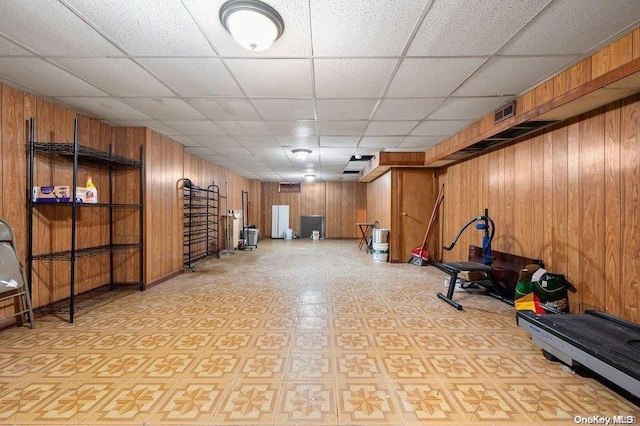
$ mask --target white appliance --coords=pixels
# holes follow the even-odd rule
[[[271,238],[285,238],[285,233],[288,228],[289,230],[289,205],[272,205],[272,223]]]

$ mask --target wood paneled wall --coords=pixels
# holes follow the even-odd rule
[[[411,258],[413,249],[421,247],[431,214],[437,197],[436,180],[434,169],[394,168],[392,172],[391,230],[390,235],[389,258],[390,262],[406,262]],[[437,229],[435,229],[429,241],[427,249],[432,253],[434,248],[438,247]]]
[[[26,207],[31,191],[27,186],[28,170],[27,161],[28,120],[33,117],[36,121],[36,140],[42,142],[72,143],[73,139],[73,120],[79,118],[78,131],[81,144],[107,152],[114,142],[114,134],[109,126],[88,118],[6,85],[0,85],[1,98],[0,147],[2,162],[1,184],[2,190],[2,202],[0,208],[0,216],[14,227],[20,257],[26,266],[28,215]],[[34,211],[34,254],[68,250],[70,243],[70,209],[41,205]],[[70,263],[62,261],[39,261],[34,263],[32,297],[34,306],[42,306],[69,296]],[[38,186],[47,185],[72,185],[72,173],[69,162],[55,157],[38,155],[36,159],[34,171],[34,184]],[[109,263],[107,255],[78,260],[76,270],[76,292],[86,291],[109,281]],[[88,214],[79,214],[77,220],[77,248],[109,243],[109,228],[99,225],[107,213],[95,210]],[[91,174],[98,189],[102,186],[105,190],[99,193],[99,198],[108,202],[109,194],[107,190],[108,170],[84,165],[79,167],[78,184],[82,186],[87,174]]]
[[[145,180],[146,184],[145,193],[145,282],[153,283],[173,274],[180,270],[183,262],[182,239],[183,214],[180,196],[177,190],[177,181],[183,177],[183,146],[169,138],[154,131],[147,129],[145,143]]]
[[[140,148],[144,146],[145,175],[143,185],[145,193],[144,220],[145,231],[144,244],[144,281],[149,284],[160,282],[182,270],[182,208],[177,189],[177,181],[184,176],[192,178],[198,184],[207,184],[213,181],[221,187],[221,195],[226,196],[227,181],[229,190],[229,209],[241,210],[241,190],[248,191],[255,218],[261,218],[261,194],[259,181],[249,180],[184,152],[182,145],[167,137],[145,128],[114,128],[14,88],[0,83],[0,216],[14,227],[21,259],[26,266],[27,240],[27,198],[31,192],[27,185],[28,162],[27,143],[29,118],[36,117],[36,141],[68,143],[73,142],[73,120],[78,117],[80,144],[108,152],[111,146],[115,154],[140,160]],[[70,211],[49,206],[39,206],[34,217],[34,254],[68,249],[70,245]],[[32,297],[34,307],[43,306],[68,297],[70,265],[64,261],[37,261],[34,270]],[[83,292],[107,283],[110,275],[108,254],[95,257],[80,259],[76,265],[76,292]],[[77,244],[78,248],[109,243],[109,229],[102,224],[108,218],[101,213],[86,215],[79,211]],[[35,184],[40,186],[49,184],[70,185],[72,174],[68,162],[54,157],[38,156],[35,168]],[[140,217],[138,212],[118,209],[114,222],[115,242],[135,242]],[[139,279],[140,252],[124,252],[117,255],[115,260],[114,277],[115,281],[135,281]],[[119,190],[114,195],[114,202],[137,202],[140,185],[138,172],[132,172],[118,176],[116,184]],[[100,201],[109,201],[108,171],[87,166],[80,166],[78,178],[80,187],[84,184],[85,175],[90,173],[97,188]],[[10,302],[0,306],[0,319],[13,312],[14,305]]]
[[[261,203],[260,182],[256,180],[252,180],[245,178],[193,155],[186,153],[184,155],[184,177],[191,179],[194,184],[202,187],[206,187],[213,183],[219,187],[220,193],[220,201],[219,212],[221,216],[225,214],[225,209],[232,210],[242,211],[242,191],[248,192],[248,206],[245,206],[245,211],[248,211],[248,217],[245,217],[245,226],[254,225],[259,226],[259,221],[261,217]],[[219,218],[220,229],[219,238],[219,247],[222,251],[225,247],[224,221]]]
[[[378,222],[380,228],[391,229],[391,172],[389,171],[375,180],[367,184],[367,213],[366,215],[367,221],[372,223],[376,221]]]
[[[146,155],[146,203],[145,207],[146,225],[145,234],[146,282],[160,281],[182,269],[183,261],[183,214],[182,195],[178,188],[178,180],[184,177],[191,179],[194,184],[205,187],[213,182],[220,187],[221,203],[221,210],[223,214],[227,200],[229,210],[242,210],[242,190],[249,192],[249,198],[253,205],[260,205],[259,184],[185,152],[182,145],[165,136],[148,129],[145,149]],[[223,247],[224,235],[221,233],[221,247]]]
[[[367,184],[357,182],[315,182],[311,183],[303,182],[299,193],[278,193],[278,183],[261,183],[262,191],[262,207],[261,236],[271,236],[271,205],[290,205],[289,227],[298,233],[300,229],[300,216],[307,215],[323,215],[325,219],[326,238],[356,238],[360,236],[356,223],[366,221],[367,213]]]
[[[440,181],[446,183],[446,195],[440,222],[443,229],[443,244],[448,244],[467,221],[481,214],[486,207],[496,224],[496,236],[493,243],[494,249],[543,260],[550,271],[565,274],[579,291],[569,297],[577,309],[593,307],[635,322],[640,322],[640,208],[640,94],[560,124],[516,144],[447,168],[440,176]],[[482,234],[471,227],[461,238],[453,251],[444,253],[444,260],[466,260],[469,244],[481,245]]]
[[[367,222],[373,222],[378,221],[378,228],[389,229],[389,262],[400,263],[406,262],[410,259],[412,250],[422,244],[427,226],[432,212],[436,197],[436,178],[434,169],[395,167],[367,185]],[[438,232],[436,228],[427,247],[432,252],[439,243]]]

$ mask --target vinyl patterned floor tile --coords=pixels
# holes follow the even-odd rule
[[[640,407],[599,380],[545,359],[525,331],[516,326],[514,308],[483,295],[456,292],[455,299],[464,305],[464,311],[456,311],[435,296],[443,289],[444,275],[435,268],[372,262],[372,256],[357,248],[359,240],[263,240],[259,249],[197,262],[195,272],[189,271],[143,292],[132,289],[105,293],[77,308],[75,324],[68,324],[65,312],[38,313],[36,329],[10,327],[0,331],[0,424],[15,425],[313,425],[334,426],[467,425],[572,425],[576,416],[639,415]]]

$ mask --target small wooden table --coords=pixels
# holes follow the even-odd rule
[[[368,242],[369,236],[372,230],[375,226],[377,224],[373,223],[356,223],[359,228],[362,236],[358,247],[360,251],[363,245],[367,247],[367,252],[369,252],[371,248]]]

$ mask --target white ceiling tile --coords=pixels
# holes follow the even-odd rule
[[[239,146],[232,147],[228,146],[221,146],[219,147],[215,147],[215,151],[219,154],[226,157],[226,158],[231,159],[226,156],[236,156],[240,155],[253,156],[246,148]]]
[[[323,170],[321,177],[323,181],[340,181],[342,178],[342,172],[324,172]]]
[[[121,53],[116,47],[94,30],[60,2],[55,0],[23,1],[6,1],[2,2],[0,17],[0,24],[1,32],[43,56],[58,55],[116,55]]]
[[[64,96],[72,97],[75,96],[104,96],[106,93],[75,76],[41,59],[35,58],[4,58],[0,57],[0,68],[2,72],[3,79],[16,83],[26,88],[29,92],[53,97]]]
[[[384,136],[407,135],[420,121],[370,121],[366,129],[364,134],[368,136]]]
[[[344,58],[346,59],[314,59],[314,69],[316,88],[316,97],[321,98],[379,98],[382,94],[398,59],[385,58],[367,59]]]
[[[234,138],[230,136],[192,136],[191,138],[199,143],[204,146],[209,146],[214,148],[220,146],[241,146],[239,142]]]
[[[311,120],[315,118],[314,109],[314,103],[312,99],[253,99],[253,104],[261,116],[266,120],[276,119],[277,120]]]
[[[369,147],[364,147],[360,146],[354,151],[354,155],[377,155],[380,150],[379,148]]]
[[[270,147],[260,146],[255,146],[251,147],[246,147],[248,151],[257,156],[270,155],[285,155],[282,147],[268,146]]]
[[[251,171],[259,175],[263,173],[272,173],[272,169],[268,167],[263,165],[253,165],[252,163],[251,167]],[[254,164],[263,164],[259,162],[257,163]]]
[[[369,119],[379,99],[319,99],[316,101],[317,107],[317,118],[320,120],[356,120]]]
[[[116,99],[104,97],[57,97],[58,100],[66,105],[68,105],[73,109],[86,114],[91,117],[102,120],[109,120],[113,121],[124,120],[150,120],[149,116]],[[151,123],[151,121],[145,121],[145,123]]]
[[[311,120],[299,120],[295,121],[265,121],[274,136],[293,136],[302,137],[315,136],[317,132],[315,122]]]
[[[591,53],[594,49],[607,43],[633,27],[637,27],[640,20],[640,7],[637,0],[617,0],[613,1],[591,0],[564,0],[552,2],[530,25],[523,29],[501,53],[505,54],[522,55],[581,54]]]
[[[184,151],[190,154],[197,156],[210,156],[214,154],[213,151],[207,148],[199,147],[195,147],[185,146]]]
[[[472,120],[427,120],[420,123],[411,133],[411,135],[422,136],[448,136],[457,132],[473,122]]]
[[[279,142],[275,137],[271,136],[249,136],[245,137],[236,137],[235,139],[245,147],[259,147],[263,146],[267,147],[276,146],[280,146]]]
[[[202,145],[190,138],[190,137],[182,135],[173,135],[168,137],[172,138],[171,139],[181,144],[186,147],[197,148],[199,147],[202,148]]]
[[[34,54],[12,42],[0,36],[0,48],[1,56],[34,56]],[[0,18],[0,22],[2,22],[2,18]],[[0,28],[2,28],[2,24],[0,24]]]
[[[171,98],[126,98],[126,102],[146,113],[155,119],[162,120],[201,120],[206,118],[181,99]]]
[[[335,159],[323,158],[322,165],[322,170],[337,171],[341,173],[346,165],[347,165],[352,154],[348,153],[344,154],[336,156]]]
[[[175,94],[154,77],[130,59],[124,58],[55,58],[53,61],[73,73],[110,94],[117,97],[155,97],[172,96]]]
[[[139,58],[138,61],[142,64],[159,79],[181,96],[241,96],[242,92],[222,62],[219,58]]]
[[[308,148],[312,149],[319,146],[318,143],[318,138],[315,136],[304,137],[298,136],[286,136],[278,135],[277,139],[279,143],[282,147],[293,147]]]
[[[218,154],[213,154],[215,155],[207,156],[203,156],[203,158],[228,170],[238,167],[239,166],[235,163],[223,157]]]
[[[267,3],[278,11],[284,21],[285,29],[283,34],[268,50],[260,52],[249,51],[239,46],[222,25],[218,17],[220,7],[226,0],[213,0],[209,1],[195,0],[183,0],[183,2],[199,25],[202,30],[213,43],[216,49],[221,55],[229,57],[305,57],[311,55],[310,26],[308,21],[309,11],[308,0],[268,0]]]
[[[405,97],[440,97],[449,95],[484,62],[484,58],[404,58],[385,96],[394,98]]]
[[[318,127],[320,136],[361,136],[367,122],[362,120],[360,121],[318,121]]]
[[[313,96],[311,73],[311,62],[307,59],[228,59],[227,63],[247,95],[251,97],[276,97],[280,98],[293,97],[304,97],[309,98]]]
[[[372,148],[370,147],[380,148],[391,147],[395,146],[402,140],[402,136],[364,136],[360,142],[359,147]]]
[[[316,169],[320,168],[319,157],[317,153],[315,156],[311,155],[306,159],[302,161],[295,159],[295,157],[291,156],[291,160],[294,167],[298,170]]]
[[[325,147],[333,147],[354,148],[358,145],[359,137],[356,136],[352,137],[346,136],[323,136],[319,138],[320,146]]]
[[[226,99],[200,98],[192,99],[194,98],[185,100],[187,102],[206,117],[212,120],[225,120],[238,121],[257,120],[261,118],[249,101],[245,99]]]
[[[435,111],[429,115],[428,119],[439,120],[471,120],[478,119],[490,112],[491,112],[501,105],[512,99],[511,97],[480,97],[476,98],[449,98],[440,106]]]
[[[185,56],[214,54],[213,50],[182,2],[173,0],[137,0],[133,3],[129,0],[113,0],[106,2],[91,0],[66,0],[83,16],[97,27],[120,46],[130,55],[172,55]]]
[[[208,120],[164,120],[164,124],[175,129],[188,136],[216,136],[225,135],[225,132],[212,122]]]
[[[276,173],[272,172],[273,173],[261,173],[260,176],[261,179],[268,182],[271,181],[276,181],[280,180],[280,176]]]
[[[301,181],[302,179],[298,171],[279,171],[279,174],[281,178],[285,181]]]
[[[251,154],[247,154],[241,153],[243,154],[225,154],[225,158],[230,160],[243,167],[252,169],[255,167],[263,166],[263,162],[253,155]]]
[[[434,2],[416,35],[407,53],[410,56],[468,56],[491,55],[501,48],[505,41],[515,34],[551,0],[485,0],[481,1],[473,0],[448,0],[444,2]]]
[[[268,155],[264,154],[259,156],[259,157],[263,162],[271,167],[278,167],[287,168],[291,167],[291,161],[286,153],[281,154],[283,155]]]
[[[440,104],[446,98],[407,98],[403,99],[389,98],[383,99],[377,109],[373,118],[375,120],[422,120]]]
[[[367,162],[363,161],[349,161],[344,169],[344,170],[353,171],[359,171],[363,169],[367,164]]]
[[[381,0],[371,1],[334,0],[330,1],[311,1],[311,23],[314,46],[314,54],[321,56],[395,56],[400,55],[425,5],[424,0],[408,0],[399,5],[393,2]]]
[[[263,121],[217,121],[216,124],[231,136],[266,136],[271,135],[271,133]]]
[[[406,136],[396,147],[403,148],[428,148],[434,146],[445,138],[441,136]]]
[[[320,148],[320,154],[323,161],[344,161],[344,164],[348,163],[353,153],[354,149],[350,148],[336,148],[332,147],[328,148],[322,147],[324,148]]]
[[[551,56],[547,57],[502,57],[492,58],[485,64],[454,93],[455,96],[490,96],[517,95],[523,93],[565,67],[577,60],[577,56]]]

